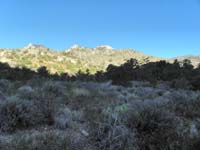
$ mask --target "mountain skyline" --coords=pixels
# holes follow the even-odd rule
[[[160,57],[153,56],[133,49],[117,49],[107,45],[96,46],[95,48],[84,47],[78,45],[74,45],[67,49],[61,51],[52,49],[45,46],[41,44],[31,44],[31,43],[26,46],[22,48],[9,49],[4,49],[0,48],[0,62],[7,63],[12,67],[24,67],[28,68],[32,70],[36,70],[44,65],[51,73],[62,73],[66,72],[70,74],[76,74],[80,70],[86,72],[88,68],[92,74],[98,71],[105,71],[107,67],[111,64],[119,66],[132,58],[137,59],[139,64],[142,65],[150,62],[154,62],[162,60],[173,63],[175,59],[181,62],[185,59],[189,59],[196,68],[200,63],[200,56],[190,56],[192,55],[183,56],[167,59]]]
[[[97,45],[93,47],[82,45],[77,44],[73,44],[67,47],[60,49],[56,49],[48,46],[41,43],[37,43],[29,42],[27,45],[27,43],[21,46],[17,47],[0,47],[0,49],[8,49],[13,50],[18,49],[22,49],[33,46],[39,46],[52,50],[60,52],[70,50],[72,48],[80,47],[85,48],[89,48],[93,49],[104,46],[114,50],[118,50],[127,49],[137,51],[143,53],[147,55],[149,55],[162,58],[165,59],[173,59],[173,60],[180,57],[199,57],[200,55],[200,51],[199,53],[197,52],[196,54],[188,53],[181,55],[182,54],[178,55],[174,55],[170,57],[157,56],[149,53],[145,53],[145,52],[138,49],[136,49],[131,47],[127,48],[129,47],[124,47],[118,48],[111,46],[113,45],[105,44]]]
[[[93,73],[97,72],[95,71],[105,70],[109,64],[120,65],[132,58],[138,59],[139,63],[143,64],[150,61],[156,61],[160,60],[160,58],[144,54],[138,51],[133,50],[129,49],[115,49],[108,45],[98,46],[94,48],[83,47],[75,45],[68,49],[62,51],[58,51],[53,49],[48,48],[40,44],[40,45],[29,44],[23,48],[7,49],[0,49],[0,62],[7,63],[13,67],[26,67],[30,69],[35,70],[42,66],[46,66],[48,70],[52,73],[56,73],[56,72],[60,73],[67,72],[73,74],[77,73],[79,70],[84,71],[88,69]]]

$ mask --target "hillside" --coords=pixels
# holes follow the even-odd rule
[[[17,49],[0,49],[0,62],[7,62],[10,66],[15,67],[17,66],[22,67],[26,67],[35,70],[42,66],[46,66],[51,73],[57,73],[67,72],[71,74],[78,72],[78,70],[86,71],[88,69],[93,73],[99,70],[105,70],[109,64],[119,65],[123,63],[131,58],[135,58],[142,64],[152,61],[157,61],[161,59],[161,58],[150,56],[134,50],[128,49],[114,49],[110,46],[99,46],[95,48],[88,48],[75,45],[68,49],[63,51],[53,50],[41,45],[29,44],[23,48]]]
[[[181,56],[169,59],[170,62],[172,62],[176,59],[179,61],[184,61],[182,60],[186,59],[190,60],[193,66],[197,67],[200,63],[200,56],[188,55],[184,56]]]

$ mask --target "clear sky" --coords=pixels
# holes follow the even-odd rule
[[[50,48],[61,50],[64,50],[75,44],[87,47],[95,47],[98,45],[110,45],[115,48],[131,48],[152,55],[166,57],[189,54],[200,55],[200,0],[0,0],[0,48],[18,48],[23,47],[29,43],[42,44]]]

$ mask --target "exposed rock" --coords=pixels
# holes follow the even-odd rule
[[[42,45],[39,45],[30,43],[25,47],[22,49],[46,49],[46,47]]]
[[[76,45],[74,45],[69,49],[76,49],[81,48],[81,46],[74,44]]]
[[[82,47],[78,45],[77,46],[76,44],[72,46],[68,49],[65,51],[68,52],[74,50],[76,50],[84,48],[85,47]]]
[[[29,43],[31,44],[29,44],[23,48],[21,50],[21,54],[25,54],[23,53],[28,54],[26,53],[34,55],[39,55],[39,53],[42,57],[43,56],[50,50],[48,48],[42,45],[40,45]]]
[[[100,45],[102,46],[97,46],[96,49],[104,49],[113,50],[113,47],[112,47],[108,45]]]

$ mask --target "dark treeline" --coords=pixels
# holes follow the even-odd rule
[[[24,81],[29,80],[33,78],[48,78],[54,80],[60,80],[77,81],[75,80],[88,81],[102,82],[104,81],[111,80],[113,84],[128,86],[130,81],[134,80],[143,81],[148,81],[154,84],[160,81],[169,81],[172,87],[177,88],[189,89],[196,90],[200,90],[200,64],[196,69],[191,63],[191,61],[186,59],[179,63],[176,59],[173,63],[169,63],[163,60],[158,62],[150,62],[146,64],[139,66],[137,59],[131,59],[119,66],[117,66],[110,64],[107,68],[105,72],[101,71],[98,71],[94,74],[90,74],[89,70],[86,71],[86,73],[80,71],[76,74],[71,76],[67,73],[57,74],[50,74],[46,67],[41,67],[35,71],[29,69],[24,67],[20,68],[12,68],[6,63],[0,63],[0,78],[12,80],[17,80]]]

